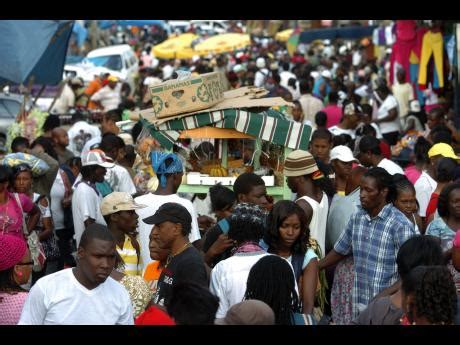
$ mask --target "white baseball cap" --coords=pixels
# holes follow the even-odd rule
[[[111,168],[115,165],[114,164],[108,162],[105,154],[102,150],[96,149],[94,149],[89,151],[82,155],[82,166],[98,165],[105,168]]]
[[[410,103],[410,110],[411,112],[415,112],[417,113],[421,111],[421,107],[419,101],[417,100],[412,100]]]
[[[259,68],[264,68],[266,67],[266,63],[264,58],[262,57],[258,57],[260,58],[257,58],[256,62],[256,66]]]
[[[322,74],[321,72],[322,77],[330,79],[332,78],[332,75],[330,71],[328,70],[324,70],[323,72],[322,70]]]
[[[357,162],[357,160],[353,155],[352,151],[349,147],[342,145],[340,145],[333,148],[330,153],[330,161],[337,159],[343,162],[353,162],[353,161]]]

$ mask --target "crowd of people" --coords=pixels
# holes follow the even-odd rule
[[[61,127],[58,115],[49,115],[43,127],[43,135],[30,142],[26,137],[15,137],[10,152],[29,154],[37,162],[44,162],[47,168],[39,174],[31,164],[0,164],[0,324],[40,325],[45,324],[202,325],[357,325],[447,325],[459,323],[460,265],[460,158],[456,153],[460,138],[452,120],[454,114],[448,92],[440,91],[437,105],[422,103],[406,80],[404,68],[397,71],[397,83],[389,83],[388,56],[371,58],[362,43],[353,48],[333,44],[313,45],[304,53],[288,54],[282,43],[255,44],[236,53],[180,61],[164,60],[153,67],[140,65],[137,89],[127,92],[117,78],[109,75],[98,76],[85,88],[77,77],[69,81],[55,105],[56,113],[64,113],[81,101],[81,108],[102,110],[100,127],[89,123],[81,111],[74,112],[70,129]],[[267,97],[282,97],[294,106],[277,109],[288,118],[313,128],[308,149],[293,151],[283,158],[283,181],[293,194],[290,200],[272,200],[263,179],[253,171],[240,174],[230,188],[218,184],[209,188],[210,208],[197,212],[197,197],[178,193],[187,167],[179,153],[164,152],[156,140],[150,140],[150,160],[146,167],[139,152],[140,122],[127,131],[115,124],[125,119],[125,111],[151,107],[148,87],[172,78],[181,70],[199,74],[215,71],[225,74],[229,88],[254,85],[269,90]],[[144,183],[145,169],[157,182]]]

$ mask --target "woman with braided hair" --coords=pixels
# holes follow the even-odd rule
[[[286,260],[278,256],[273,255],[269,255],[260,259],[251,269],[247,280],[246,291],[244,297],[245,300],[259,300],[264,302],[271,307],[275,314],[275,325],[305,325],[314,324],[314,319],[309,315],[302,314],[301,309],[301,303],[298,296],[298,292],[293,270]]]
[[[404,325],[449,325],[453,324],[455,315],[457,311],[457,298],[456,291],[452,277],[448,269],[444,266],[418,266],[412,270],[402,282],[402,306],[405,313],[400,323]]]

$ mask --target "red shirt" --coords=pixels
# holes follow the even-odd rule
[[[432,193],[426,211],[426,219],[427,219],[433,214],[436,212],[438,203],[439,196],[440,195],[436,193]]]
[[[382,154],[385,158],[390,159],[391,159],[391,151],[390,147],[384,140],[380,140],[380,144],[379,146]]]

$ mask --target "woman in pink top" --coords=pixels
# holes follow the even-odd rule
[[[426,170],[430,164],[430,160],[428,156],[428,152],[431,148],[431,144],[423,137],[419,137],[415,143],[414,148],[415,164],[409,166],[403,171],[411,183],[415,185],[416,181],[418,180],[422,173],[422,171]]]
[[[338,93],[332,90],[329,94],[329,104],[324,108],[321,110],[327,114],[327,120],[326,127],[329,128],[333,126],[335,126],[339,124],[342,116],[342,109],[341,107],[337,105],[337,103],[339,99]]]
[[[9,180],[11,176],[11,172],[9,168],[4,166],[0,166],[0,233],[15,236],[24,240],[25,239],[23,231],[23,217],[21,213],[21,206],[23,211],[29,215],[27,224],[27,228],[29,231],[35,227],[40,217],[39,208],[34,204],[30,198],[23,194],[19,194],[17,195],[21,205],[17,201],[14,193],[10,193],[8,190]]]
[[[19,286],[26,284],[29,280],[32,270],[33,263],[26,242],[16,236],[5,234],[0,234],[0,325],[14,325],[18,323],[28,292]]]

